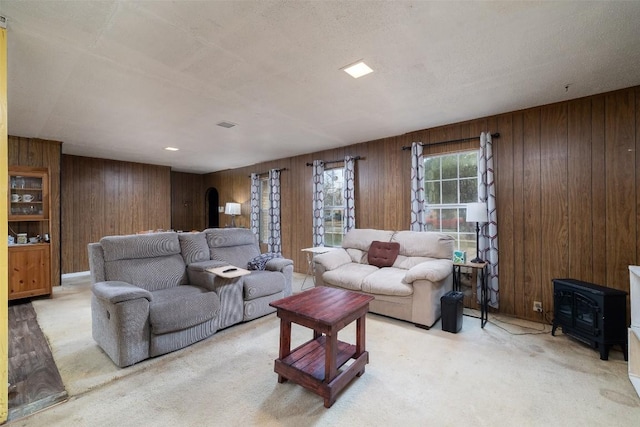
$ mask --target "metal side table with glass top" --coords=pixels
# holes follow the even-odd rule
[[[480,311],[481,327],[483,329],[488,320],[488,301],[489,297],[488,288],[488,270],[487,272],[488,262],[482,261],[478,263],[471,262],[459,263],[453,263],[453,291],[460,291],[461,285],[461,268],[464,267],[474,269],[478,271],[480,275]]]

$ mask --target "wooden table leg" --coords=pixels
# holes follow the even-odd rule
[[[337,359],[337,332],[333,331],[326,333],[325,352],[325,376],[324,381],[328,384],[336,377],[337,373],[337,365],[336,367]]]
[[[366,314],[356,320],[356,353],[353,358],[359,357],[366,349],[366,327],[365,329],[366,321]],[[365,373],[365,367],[356,375],[359,377]]]
[[[288,356],[291,352],[291,322],[283,319],[281,319],[280,332],[280,338],[279,359],[281,360]],[[281,375],[278,375],[278,382],[281,383],[285,382],[287,379]]]

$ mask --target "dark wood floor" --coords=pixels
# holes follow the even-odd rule
[[[30,301],[29,302],[10,303],[8,315],[9,332],[8,353],[8,374],[9,384],[8,407],[8,420],[13,420],[32,413],[49,406],[67,399],[67,393],[64,388],[61,377],[56,366],[48,343],[38,324],[36,314]]]

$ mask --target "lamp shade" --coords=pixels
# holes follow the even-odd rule
[[[225,214],[230,215],[240,215],[241,213],[241,205],[240,203],[236,203],[228,202],[225,206]]]
[[[488,217],[487,204],[482,202],[480,203],[471,203],[467,204],[466,211],[466,221],[469,222],[485,223],[488,221]]]

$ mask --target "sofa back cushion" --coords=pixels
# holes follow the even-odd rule
[[[368,264],[380,267],[391,267],[394,263],[399,253],[400,245],[396,242],[387,242],[373,241],[370,246],[368,253]]]
[[[353,229],[348,231],[344,237],[342,243],[342,247],[346,249],[356,249],[364,252],[368,252],[370,246],[373,241],[390,242],[394,232],[392,231],[369,229]]]
[[[391,240],[400,244],[399,254],[408,257],[424,257],[440,259],[452,259],[454,247],[454,238],[448,234],[437,232],[397,231]]]
[[[232,228],[225,229],[221,228],[219,229],[208,229],[204,231],[206,235],[210,253],[210,258],[213,260],[223,261],[240,268],[246,268],[250,260],[260,255],[260,249],[256,237],[250,229]]]
[[[177,233],[153,233],[149,234],[104,237],[100,241],[104,256],[104,279],[108,281],[123,281],[140,287],[150,291],[172,287],[187,283],[186,265],[181,255],[179,242]]]
[[[180,233],[178,234],[182,257],[187,265],[195,262],[210,261],[210,252],[205,233],[201,232],[196,232],[194,233]]]

